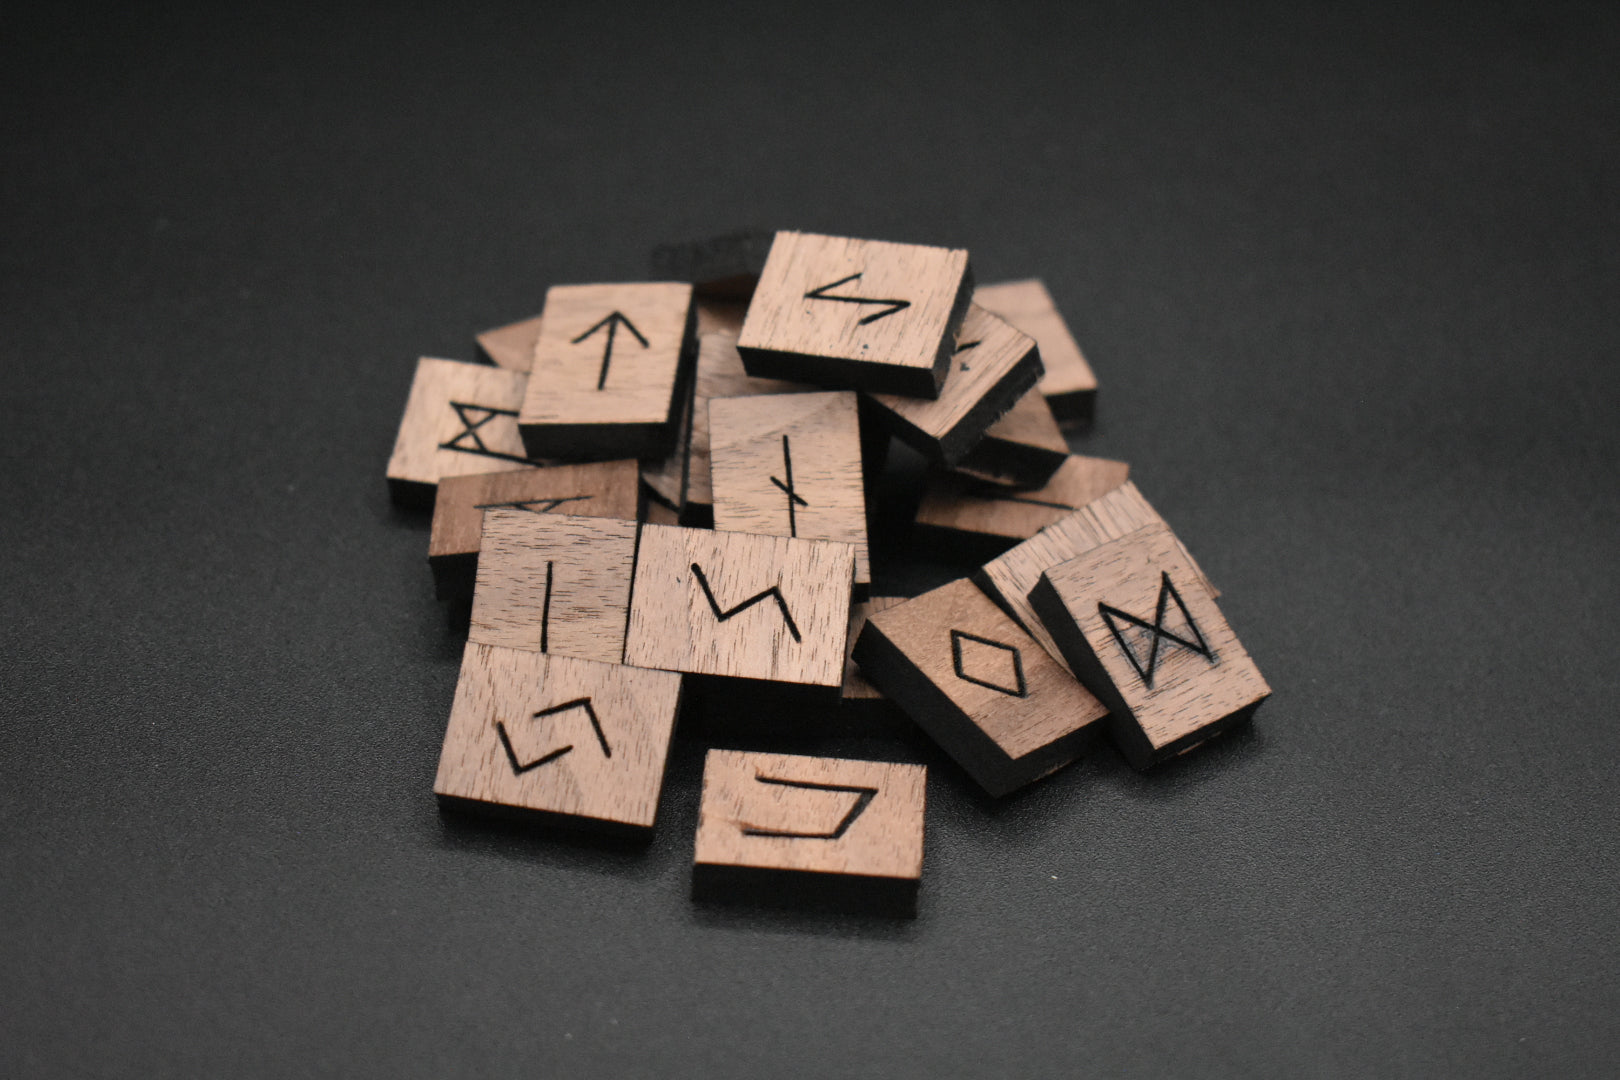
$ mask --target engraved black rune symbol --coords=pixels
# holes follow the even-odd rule
[[[497,720],[496,725],[499,738],[513,769],[515,775],[520,775],[558,759],[571,752],[575,747],[571,744],[553,749],[527,761],[521,760],[503,721]],[[537,720],[578,709],[583,710],[590,722],[605,758],[611,758],[611,749],[592,705],[591,698],[586,696],[532,713],[532,719]]]
[[[485,504],[475,504],[474,509],[511,508],[536,513],[548,513],[564,503],[591,499],[590,494],[555,498],[500,502]]]
[[[515,411],[452,401],[450,404],[464,428],[448,441],[439,444],[439,448],[453,450],[499,460],[530,464],[539,464],[535,460],[519,455],[509,454],[492,450],[486,445],[480,431],[496,417],[501,416],[516,418],[519,414]]]
[[[1213,655],[1190,613],[1167,573],[1163,571],[1154,618],[1151,623],[1099,601],[1098,610],[1121,649],[1148,689],[1152,689],[1162,641],[1188,650],[1214,662]],[[1144,662],[1122,633],[1121,622],[1146,630],[1150,636],[1149,652]],[[1168,601],[1173,599],[1184,620],[1193,640],[1167,630],[1164,625]]]
[[[1022,668],[1021,654],[1018,648],[952,628],[950,632],[954,671],[958,677],[968,682],[1012,696],[1027,697],[1027,686]],[[970,673],[970,668],[978,674]]]
[[[693,562],[691,569],[702,590],[713,613],[717,620],[723,622],[767,599],[775,599],[788,630],[795,642],[801,641],[800,633],[778,586],[773,586],[752,596],[729,609],[722,609],[714,594],[700,565]]]
[[[958,354],[976,347],[982,343],[982,339],[965,342],[958,342],[955,347],[953,355]],[[965,362],[960,363],[959,371],[967,372],[971,370]]]
[[[806,293],[804,298],[848,303],[865,306],[883,306],[885,309],[865,316],[858,321],[858,325],[868,325],[904,309],[910,306],[910,300],[886,299],[828,295],[828,291],[851,282],[861,280],[862,272],[857,272],[834,282],[821,286]]]
[[[772,778],[756,774],[756,782],[803,789],[840,792],[858,795],[849,810],[832,830],[821,832],[803,832],[774,830],[742,825],[743,834],[749,836],[834,840],[843,836],[854,822],[865,810],[880,789],[853,785],[842,785]]]
[[[798,495],[794,487],[790,449],[789,436],[785,434],[782,437],[782,446],[786,483],[774,476],[770,477],[772,483],[786,494],[791,538],[796,536],[796,506],[809,506],[808,502]]]
[[[606,326],[607,332],[597,388],[599,390],[604,388],[613,351],[617,329],[621,324],[634,336],[643,348],[648,348],[648,342],[631,321],[616,310],[570,341],[574,344],[581,343]]]

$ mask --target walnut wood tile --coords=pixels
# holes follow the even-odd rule
[[[875,417],[900,439],[934,462],[954,465],[970,454],[983,437],[1028,393],[1032,393],[1043,369],[1034,339],[975,304],[970,306],[958,335],[948,373],[936,400],[887,394],[869,394]]]
[[[638,527],[636,521],[535,513],[514,509],[485,510],[469,637],[476,642],[612,663],[622,661]]]
[[[855,546],[855,588],[862,591],[870,582],[859,417],[855,393],[844,391],[712,399],[709,404],[710,461],[714,526],[717,530],[838,541]]]
[[[896,915],[912,915],[922,871],[927,770],[919,765],[711,749],[706,756],[694,857],[694,896],[700,899],[778,899],[785,893],[802,903],[807,893],[836,904],[854,902]]]
[[[1271,690],[1227,623],[1180,542],[1167,527],[1155,523],[1046,570],[1029,597],[1032,605],[1077,676],[1109,705],[1114,738],[1129,761],[1140,769],[1187,750],[1249,717]]]
[[[679,675],[471,642],[466,649],[433,789],[443,807],[451,809],[536,817],[552,822],[594,826],[620,832],[645,832],[654,826],[670,740],[680,707],[681,681]]]
[[[765,230],[746,229],[697,240],[663,244],[653,249],[651,258],[652,274],[658,278],[692,283],[698,296],[746,300],[751,296],[770,250],[774,234]]]
[[[666,282],[554,286],[548,292],[531,370],[531,383],[518,420],[525,446],[532,455],[564,458],[665,457],[674,451],[676,431],[695,352],[695,325],[690,284]]]
[[[1025,491],[970,480],[948,473],[931,474],[917,511],[915,533],[918,543],[950,545],[959,549],[998,550],[1028,538],[1126,482],[1130,468],[1125,462],[1076,455],[1068,457],[1044,487]]]
[[[694,509],[684,518],[691,524],[712,524],[713,498],[710,459],[709,403],[715,399],[810,391],[816,389],[805,384],[748,376],[737,351],[735,336],[723,333],[700,334],[696,374],[693,418],[688,465],[688,484],[686,505]]]
[[[428,557],[439,600],[468,600],[473,592],[485,510],[505,508],[538,513],[560,513],[578,517],[606,517],[635,521],[638,509],[637,464],[633,459],[614,462],[548,466],[543,468],[450,477],[440,483],[434,509]]]
[[[868,679],[896,703],[992,795],[1001,796],[1074,760],[1094,739],[1106,708],[968,579],[961,579],[870,616],[854,650],[854,659]]]
[[[528,457],[515,424],[526,389],[527,375],[485,365],[432,358],[419,359],[386,474],[394,501],[406,505],[431,507],[439,481],[446,476],[532,468],[547,463]]]
[[[481,332],[474,337],[480,354],[491,363],[506,369],[526,373],[530,371],[535,347],[540,335],[543,318],[537,315],[524,320]]]
[[[855,701],[878,700],[884,699],[882,692],[863,676],[853,658],[853,649],[870,615],[906,602],[908,598],[896,596],[873,596],[868,599],[852,605],[849,624],[845,671],[842,693],[842,699],[846,704]]]
[[[813,383],[820,386],[937,398],[973,288],[967,251],[781,231],[775,237],[737,344],[751,375]]]
[[[1065,423],[1087,422],[1093,417],[1098,381],[1043,283],[1038,278],[979,287],[974,300],[1035,338],[1039,344],[1047,371],[1039,387],[1059,420]]]
[[[651,498],[661,502],[675,511],[678,519],[684,509],[688,494],[690,453],[694,402],[692,394],[694,381],[689,380],[683,392],[673,451],[663,457],[643,460],[640,467],[640,477]]]
[[[1021,397],[1010,410],[991,426],[954,466],[955,470],[972,478],[1007,486],[1029,489],[1046,485],[1069,456],[1068,444],[1047,401],[1036,388]]]

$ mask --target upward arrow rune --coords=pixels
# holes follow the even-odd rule
[[[606,326],[607,332],[597,389],[604,388],[613,351],[616,333],[619,326],[624,326],[637,340],[643,348],[648,348],[648,342],[631,321],[620,312],[616,310],[570,341],[575,345],[582,342]]]
[[[868,325],[904,309],[910,306],[910,300],[884,299],[829,295],[827,291],[851,282],[860,280],[863,272],[858,272],[817,288],[806,293],[804,298],[850,303],[864,306],[881,305],[885,309],[860,318],[858,325]]]

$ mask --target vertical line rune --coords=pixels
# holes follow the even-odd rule
[[[553,581],[553,562],[549,559],[546,564],[546,575],[544,599],[543,604],[540,650],[543,654],[548,652],[549,610],[552,597]]]

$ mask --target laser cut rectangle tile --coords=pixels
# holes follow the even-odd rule
[[[690,451],[694,402],[692,395],[693,386],[690,380],[683,395],[676,432],[674,450],[664,457],[642,460],[640,468],[640,477],[650,496],[676,511],[678,519],[685,506],[688,495]]]
[[[830,702],[835,702],[842,681],[855,554],[853,545],[834,542],[648,525],[644,526],[635,571],[634,599],[623,661],[638,666],[823,689]]]
[[[636,521],[569,516],[557,513],[538,514],[516,509],[485,510],[469,636],[475,642],[619,664],[623,656],[638,528]]]
[[[864,675],[897,704],[992,795],[1000,796],[1046,775],[1079,756],[1095,738],[1106,708],[968,579],[961,579],[870,616],[852,654]]]
[[[443,806],[453,809],[534,816],[625,831],[647,831],[654,826],[670,740],[680,707],[681,680],[679,675],[471,642],[467,645],[433,789]]]
[[[713,500],[710,453],[710,419],[709,404],[713,399],[811,391],[815,389],[804,384],[748,376],[737,350],[735,336],[722,333],[700,334],[688,473],[687,503],[693,510],[686,520],[691,524],[711,524]]]
[[[866,600],[853,604],[850,615],[844,680],[841,693],[843,702],[847,705],[853,702],[885,700],[883,693],[860,673],[858,665],[854,662],[852,654],[860,633],[871,615],[906,602],[907,598],[895,596],[873,596]]]
[[[532,365],[530,389],[523,402],[518,426],[531,455],[569,458],[614,457],[665,457],[674,451],[675,435],[696,345],[691,285],[665,282],[552,286],[548,291]]]
[[[726,899],[791,890],[797,899],[821,889],[821,898],[866,903],[896,915],[913,915],[922,870],[927,770],[919,765],[711,749],[706,756],[694,859],[694,895],[701,899]]]
[[[1130,467],[1124,462],[1076,455],[1068,457],[1044,487],[1026,491],[972,481],[941,472],[930,476],[916,516],[916,535],[919,543],[973,546],[978,550],[1001,548],[1028,538],[1126,482]]]
[[[400,504],[431,507],[439,481],[446,476],[532,468],[547,463],[528,457],[515,424],[528,382],[527,375],[485,365],[432,358],[419,358],[387,471],[392,498]]]
[[[710,463],[714,526],[717,530],[837,541],[854,545],[856,551],[855,588],[862,591],[869,583],[865,495],[861,457],[861,436],[856,394],[844,391],[713,399],[709,404]]]
[[[1039,344],[1047,369],[1039,388],[1061,422],[1068,423],[1089,421],[1093,417],[1098,381],[1042,281],[1030,279],[980,287],[975,293],[975,301],[1035,338]]]
[[[1045,398],[1035,389],[1023,395],[1013,407],[986,431],[984,435],[954,466],[955,470],[972,478],[1007,486],[1029,489],[1046,485],[1069,456],[1069,447]]]
[[[473,591],[485,510],[505,508],[541,513],[561,513],[577,517],[605,517],[635,521],[638,509],[637,464],[633,459],[613,462],[552,466],[508,472],[474,474],[447,478],[440,484],[434,510],[428,557],[439,600],[468,599]]]
[[[973,288],[967,251],[793,232],[777,232],[737,343],[750,375],[806,382],[821,386],[937,398]]]
[[[1231,629],[1178,540],[1166,526],[1153,524],[1044,571],[1029,599],[1078,678],[1109,705],[1114,738],[1131,764],[1142,768],[1185,751],[1249,717],[1271,690]]]
[[[531,368],[535,346],[539,338],[543,317],[537,316],[481,332],[474,337],[479,353],[491,363],[506,369],[528,373]]]
[[[1034,339],[975,304],[969,308],[957,337],[948,373],[937,398],[932,400],[888,394],[870,394],[874,414],[894,435],[936,463],[955,464],[964,458],[1026,393],[1032,393],[1043,369]]]
[[[1063,655],[1029,604],[1028,596],[1045,570],[1143,527],[1164,521],[1129,480],[1069,514],[982,566],[973,576],[973,580],[1056,658],[1063,661]],[[1219,596],[1188,553],[1186,557],[1213,596]]]

